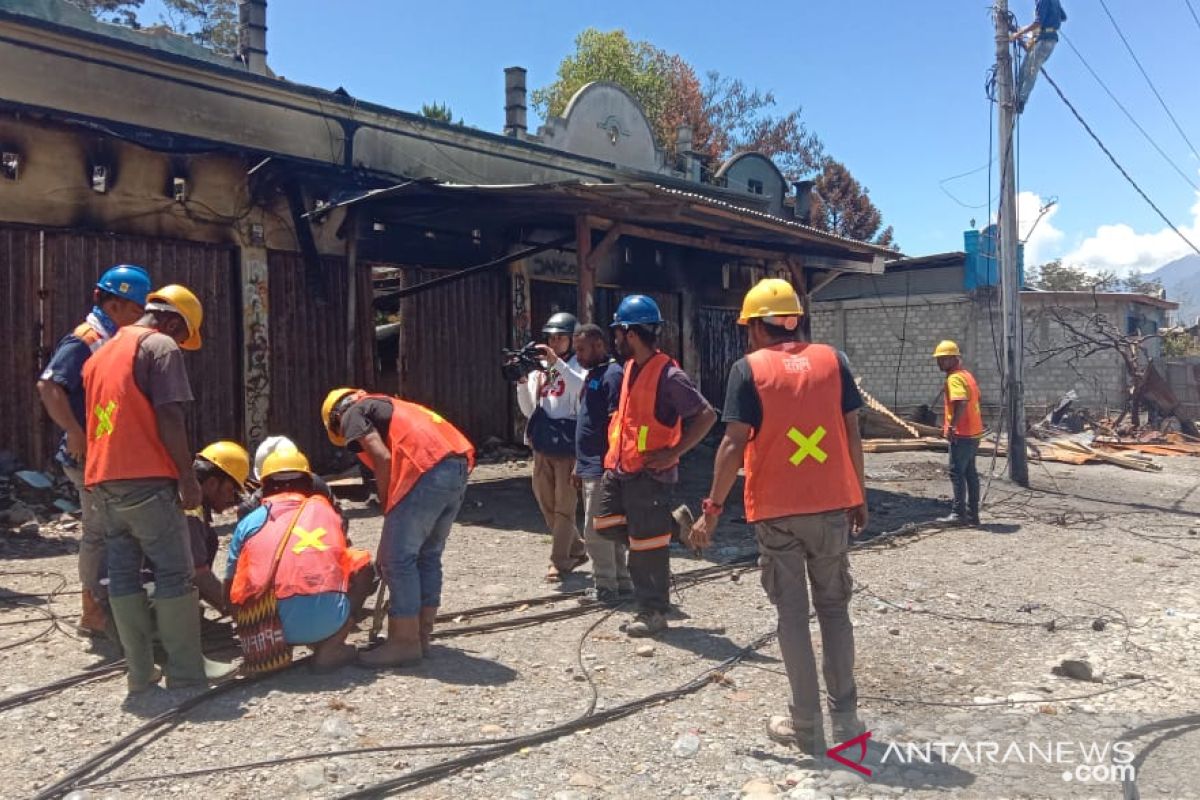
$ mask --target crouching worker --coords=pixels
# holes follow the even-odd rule
[[[418,404],[349,388],[338,388],[328,393],[320,412],[329,437],[336,446],[347,446],[375,474],[385,517],[377,558],[380,573],[390,594],[386,643],[359,656],[363,666],[391,667],[415,665],[427,653],[439,605],[443,580],[442,555],[453,523],[464,500],[475,451],[469,440],[451,423],[432,410]]]
[[[226,569],[226,589],[234,608],[247,671],[266,671],[288,664],[292,645],[309,645],[313,650],[313,669],[328,672],[355,661],[356,650],[344,641],[355,624],[355,616],[373,589],[374,577],[368,552],[348,548],[341,517],[324,496],[314,491],[314,477],[306,457],[294,448],[275,450],[262,467],[263,499],[260,507],[240,521],[229,545]]]
[[[235,506],[244,490],[250,469],[249,455],[241,445],[231,441],[217,441],[200,451],[192,465],[201,489],[201,505],[186,511],[190,546],[195,574],[193,578],[201,600],[224,616],[229,613],[222,583],[211,569],[219,548],[219,539],[212,525],[212,514],[227,511]]]

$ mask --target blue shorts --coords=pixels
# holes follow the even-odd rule
[[[326,592],[313,595],[295,596],[278,600],[278,608],[286,643],[293,645],[312,644],[322,641],[337,632],[349,619],[350,605],[345,592]]]

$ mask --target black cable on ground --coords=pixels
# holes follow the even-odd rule
[[[713,679],[772,640],[776,634],[772,632],[758,638],[729,658],[706,670],[690,681],[676,688],[659,692],[589,715],[583,715],[572,721],[468,754],[420,769],[398,778],[382,782],[341,796],[338,800],[353,800],[382,797],[391,793],[419,787],[442,779],[472,766],[494,760],[517,751],[561,738],[585,727],[594,727],[630,716],[647,707],[677,700],[694,693],[708,685]]]

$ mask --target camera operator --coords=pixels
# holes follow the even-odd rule
[[[576,421],[585,374],[572,351],[572,338],[578,321],[570,313],[560,312],[551,316],[542,329],[548,343],[538,346],[545,368],[517,381],[517,395],[520,411],[527,417],[526,442],[534,451],[533,492],[552,536],[551,565],[546,575],[546,582],[558,582],[588,560],[584,543],[576,524],[577,493],[571,477],[575,461],[575,437]]]

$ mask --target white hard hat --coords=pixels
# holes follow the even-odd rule
[[[256,480],[261,480],[261,473],[266,458],[278,449],[282,447],[289,447],[293,449],[298,449],[296,445],[287,437],[283,436],[270,436],[262,442],[256,451],[254,462],[254,476]]]

